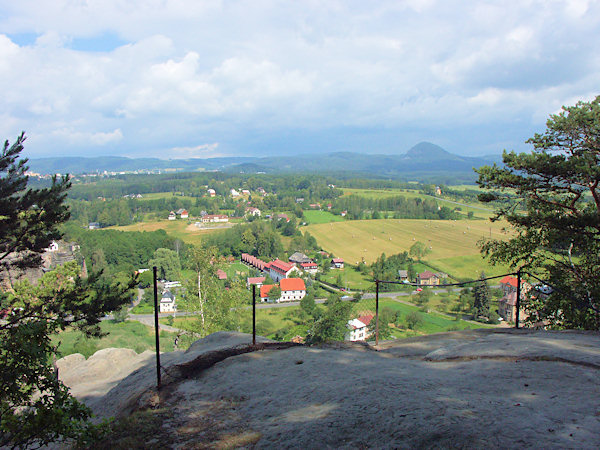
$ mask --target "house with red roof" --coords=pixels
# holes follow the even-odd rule
[[[331,260],[331,264],[332,268],[340,269],[344,268],[344,260],[341,258],[334,258]]]
[[[505,321],[509,322],[513,322],[516,320],[517,304],[517,295],[516,291],[506,294],[505,296],[498,300],[498,313]],[[529,316],[525,310],[523,303],[524,296],[522,295],[521,299],[521,303],[519,307],[519,321],[525,320]]]
[[[300,278],[285,278],[280,281],[281,296],[280,299],[281,302],[286,301],[298,301],[302,299],[306,294],[306,287],[304,281]]]
[[[273,301],[277,301],[280,299],[271,299],[269,298],[269,294],[270,290],[276,285],[269,284],[271,285],[265,285],[263,284],[260,288],[260,296],[261,302],[267,302],[271,300]]]
[[[247,287],[250,288],[250,286],[255,285],[260,289],[260,288],[263,284],[265,281],[266,277],[248,277],[247,280]]]
[[[420,285],[429,286],[438,285],[440,284],[440,280],[438,276],[434,273],[430,271],[426,271],[417,275],[417,283]]]
[[[288,278],[293,271],[298,271],[298,268],[294,264],[286,262],[276,259],[270,263],[269,274],[273,280],[277,282],[285,278]]]
[[[500,280],[500,286],[504,294],[507,295],[513,292],[516,293],[517,289],[518,279],[515,277],[507,275]],[[523,280],[521,280],[521,289],[522,293],[526,293],[531,289],[531,285]]]
[[[253,267],[261,271],[265,271],[265,269],[266,263],[258,258],[257,258],[252,255],[246,253],[242,253],[241,256],[241,262]],[[268,273],[268,268],[267,271]]]
[[[305,263],[300,263],[300,266],[302,270],[306,273],[313,274],[313,275],[317,273],[318,269],[318,265],[314,262],[303,262]]]
[[[369,326],[374,316],[372,315],[364,315],[354,319],[349,320],[346,326],[348,330],[345,335],[345,340],[352,341],[363,341],[367,339],[371,334],[369,330]]]
[[[221,269],[217,269],[216,273],[219,280],[225,280],[227,279],[227,275],[226,272]]]

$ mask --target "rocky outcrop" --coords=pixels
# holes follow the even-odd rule
[[[600,431],[599,376],[600,372],[600,337],[599,333],[502,330],[472,330],[440,334],[385,343],[376,349],[366,346],[339,343],[334,346],[308,347],[298,345],[287,348],[262,340],[263,344],[250,348],[250,336],[237,333],[217,333],[195,343],[188,351],[161,354],[165,383],[160,392],[156,392],[154,357],[150,352],[136,356],[125,350],[104,350],[85,361],[73,355],[59,362],[60,375],[100,416],[125,415],[134,410],[160,406],[162,444],[169,446],[255,446],[261,448],[334,448],[479,447],[596,448]],[[208,360],[212,361],[183,377],[179,367]]]

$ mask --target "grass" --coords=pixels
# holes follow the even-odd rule
[[[456,320],[451,316],[435,312],[423,312],[416,306],[409,305],[390,299],[380,299],[380,312],[384,308],[388,308],[395,312],[399,312],[403,323],[406,316],[411,313],[416,312],[421,316],[422,322],[412,330],[400,327],[392,329],[392,336],[399,338],[429,334],[447,331],[490,327],[490,325],[473,323],[462,320]],[[302,322],[300,318],[300,306],[289,306],[289,307],[257,309],[256,313],[257,329],[258,335],[277,340],[289,340],[297,335],[306,336],[309,325]],[[375,314],[375,299],[365,299],[353,304],[353,317],[364,314]],[[193,324],[197,317],[179,317],[174,319],[173,326],[190,331],[194,331]],[[241,312],[241,322],[240,331],[248,333],[252,332],[251,309],[246,309]],[[431,306],[436,304],[432,296]],[[166,319],[160,319],[161,323],[166,323]],[[317,307],[324,309],[323,305]]]
[[[100,349],[113,347],[118,348],[129,348],[141,353],[146,350],[154,350],[155,346],[155,336],[152,328],[135,321],[128,321],[120,323],[115,323],[112,321],[104,321],[100,324],[101,330],[109,335],[98,339],[96,338],[89,339],[85,338],[81,332],[73,330],[67,330],[52,337],[53,343],[57,344],[60,342],[58,353],[63,357],[73,353],[81,353],[87,358]],[[161,331],[161,352],[173,351],[173,344],[174,334],[165,331]]]
[[[194,197],[182,195],[180,192],[172,193],[174,192],[160,192],[158,193],[148,193],[142,194],[142,198],[137,200],[153,200],[165,198],[173,198],[184,199],[194,201],[197,199]]]
[[[163,229],[171,236],[189,244],[200,245],[203,235],[219,230],[217,229],[211,229],[205,230],[197,228],[194,223],[179,219],[174,221],[164,220],[142,222],[124,226],[120,226],[108,227],[111,229],[115,229],[125,231],[155,231],[159,229]]]
[[[491,223],[486,221],[438,221],[403,219],[383,219],[379,220],[346,221],[334,223],[309,225],[305,229],[315,237],[323,249],[343,258],[350,264],[358,264],[363,258],[366,263],[371,263],[383,253],[390,255],[408,251],[417,240],[431,247],[431,253],[426,257],[424,262],[446,272],[453,277],[469,278],[483,270],[487,273],[504,272],[506,268],[490,266],[480,255],[477,243],[482,238],[502,239],[507,237],[502,230],[506,224],[502,222]]]
[[[348,289],[355,290],[362,290],[364,291],[370,289],[374,286],[374,283],[371,275],[369,274],[364,275],[353,267],[347,265],[342,269],[332,269],[326,274],[321,274],[321,280],[333,284],[337,284],[336,282],[339,275],[342,277],[342,286],[347,286]]]
[[[492,327],[489,325],[472,323],[463,320],[459,320],[434,312],[429,313],[420,311],[418,307],[398,302],[394,300],[386,299],[382,299],[379,306],[380,310],[387,308],[395,312],[399,312],[401,317],[400,321],[403,323],[407,315],[416,312],[421,316],[422,321],[412,330],[405,328],[404,326],[392,328],[392,337],[399,338],[430,334],[448,331]],[[375,308],[375,301],[372,299],[367,299],[356,303],[353,308],[354,315],[369,313],[374,314]]]
[[[345,220],[341,217],[333,214],[328,211],[314,210],[307,210],[303,212],[305,220],[307,224],[318,224],[334,222],[340,222]]]

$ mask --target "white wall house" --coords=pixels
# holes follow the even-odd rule
[[[163,292],[162,297],[160,301],[159,310],[161,313],[176,312],[175,296],[168,290]]]
[[[280,281],[281,296],[280,299],[281,302],[288,301],[299,301],[306,296],[306,289],[304,281],[300,278],[285,278]]]

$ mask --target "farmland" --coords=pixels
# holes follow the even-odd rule
[[[486,221],[437,221],[402,219],[383,219],[381,220],[366,220],[312,225],[305,227],[317,240],[324,250],[332,252],[337,256],[344,258],[349,264],[356,264],[362,260],[370,264],[382,253],[389,255],[408,251],[415,241],[420,241],[430,247],[431,253],[425,258],[426,262],[455,277],[472,278],[483,270],[490,275],[504,273],[507,269],[500,266],[492,267],[481,258],[477,245],[478,241],[483,238],[503,239],[507,236],[501,231],[505,224],[497,222],[493,223]]]
[[[221,229],[227,228],[227,225],[221,226],[215,226],[204,229],[199,228],[186,220],[176,220],[172,221],[166,220],[160,220],[158,221],[152,221],[135,223],[130,225],[110,227],[111,229],[115,229],[123,231],[155,231],[159,229],[163,229],[171,236],[189,244],[200,245],[202,239],[202,235]]]
[[[304,218],[307,224],[315,224],[335,222],[340,222],[344,220],[343,218],[338,215],[335,215],[327,211],[315,210],[305,210],[304,213]]]

